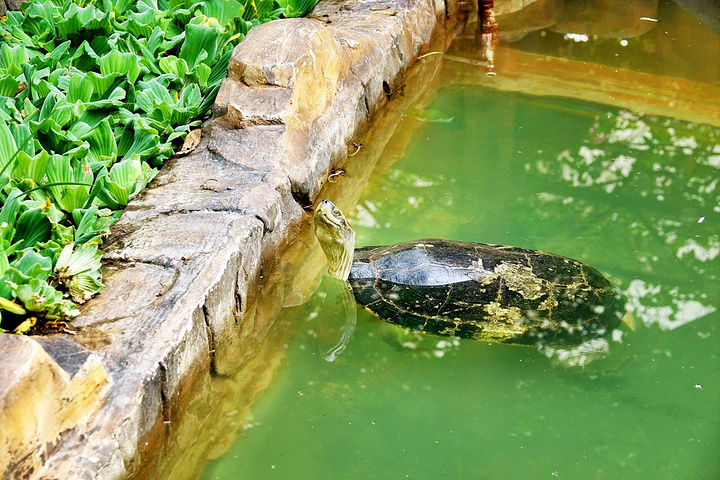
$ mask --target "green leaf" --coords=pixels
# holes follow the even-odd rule
[[[72,212],[77,209],[82,208],[86,203],[89,197],[88,188],[89,187],[81,186],[70,187],[72,186],[65,186],[62,195],[58,202],[62,209],[68,212]]]
[[[142,176],[142,165],[137,156],[117,163],[112,167],[109,173],[109,176],[111,180],[130,192],[134,190],[135,182]]]
[[[83,30],[94,30],[102,28],[107,14],[98,9],[93,4],[86,7],[80,7],[75,3],[68,2],[67,7],[63,14],[63,18],[55,24],[58,36],[64,38],[69,35],[77,33]]]
[[[103,10],[111,10],[118,17],[124,15],[129,9],[130,5],[132,5],[137,0],[113,0],[112,2],[108,2],[108,4],[103,6]]]
[[[89,187],[82,185],[73,185],[78,183],[85,184],[92,184],[94,176],[87,160],[73,160],[66,156],[54,155],[48,159],[46,170],[49,183],[45,188],[50,194],[54,202],[58,204],[63,210],[70,212],[77,208],[82,208],[85,204],[89,196]]]
[[[0,74],[0,96],[9,97],[14,97],[18,88],[20,84],[20,81],[15,79],[12,75],[4,75]]]
[[[48,278],[52,269],[52,261],[48,258],[38,254],[32,250],[28,249],[23,252],[23,256],[10,266],[15,269],[20,273],[28,278],[39,278],[43,280]]]
[[[44,44],[43,39],[55,35],[54,20],[53,15],[54,5],[49,1],[44,2],[31,2],[24,12],[26,16],[23,24],[23,28],[29,35],[33,36],[34,42]]]
[[[275,0],[281,8],[283,16],[287,18],[304,16],[312,10],[317,2],[317,0]]]
[[[102,290],[103,286],[99,279],[101,274],[101,261],[102,255],[99,251],[97,245],[85,244],[75,249],[75,244],[70,244],[64,247],[58,258],[54,271],[54,275],[59,285],[64,285],[69,291],[74,301],[78,303],[83,303]]]
[[[67,136],[69,140],[74,141],[79,141],[92,133],[93,127],[88,124],[80,119],[77,120],[67,131]]]
[[[21,242],[19,249],[32,248],[35,244],[47,241],[51,238],[51,222],[43,212],[39,209],[30,209],[20,215],[16,223],[16,230],[15,235]]]
[[[115,196],[111,192],[109,184],[111,183],[107,177],[107,175],[100,175],[97,180],[91,192],[91,197],[95,197],[100,203],[100,205],[115,210],[122,208],[127,203],[122,203]],[[122,195],[123,189],[118,189],[120,192],[121,197]]]
[[[72,42],[68,40],[55,47],[48,55],[45,60],[51,60],[50,64],[56,64],[62,61],[65,55],[69,51]]]
[[[137,13],[132,11],[128,15],[128,20],[126,26],[128,31],[137,37],[149,37],[152,33],[155,20],[155,13],[151,10]]]
[[[19,152],[17,166],[13,172],[13,177],[21,179],[27,178],[32,180],[34,184],[39,184],[45,176],[45,167],[50,155],[44,150],[32,158],[26,152]]]
[[[138,108],[148,114],[155,120],[162,120],[164,123],[169,124],[173,113],[174,107],[177,102],[170,94],[168,88],[155,79],[145,82],[140,82],[139,86],[140,90],[137,94],[136,102]]]
[[[139,61],[139,57],[133,53],[122,53],[116,50],[112,50],[99,59],[99,64],[101,75],[105,76],[115,74],[125,75],[130,83],[134,84],[140,73]]]
[[[24,193],[15,187],[10,193],[4,204],[0,210],[0,238],[4,241],[10,243],[14,237],[16,220],[20,209],[20,203],[19,199]]]
[[[35,142],[31,131],[28,125],[24,124],[11,125],[11,129],[16,145],[19,150],[31,155],[35,155]]]
[[[179,54],[180,58],[186,61],[189,66],[193,68],[200,62],[206,58],[213,58],[218,48],[219,33],[217,28],[203,24],[188,24],[186,28],[186,37]]]
[[[94,92],[93,80],[86,75],[81,73],[75,73],[70,76],[70,83],[68,89],[66,98],[69,103],[83,102],[89,102]]]
[[[210,77],[212,73],[212,69],[204,63],[199,63],[195,68],[194,73],[197,78],[197,82],[192,83],[200,86],[201,88],[205,88]]]
[[[75,249],[75,244],[69,244],[63,248],[55,267],[56,272],[63,270],[69,275],[76,275],[80,273],[87,273],[101,270],[101,261],[102,255],[96,245],[82,245]]]
[[[136,128],[133,136],[133,140],[131,146],[124,154],[124,158],[129,158],[133,156],[141,156],[145,157],[149,156],[158,150],[159,140],[157,136],[157,132],[149,129]]]
[[[62,294],[52,287],[45,281],[37,278],[32,278],[28,283],[20,285],[15,289],[15,293],[19,301],[21,301],[26,309],[33,312],[43,312],[51,310],[51,305],[55,304],[55,309],[64,310],[68,310],[73,307],[62,300]]]
[[[106,93],[115,84],[117,79],[122,76],[121,73],[115,72],[106,74],[106,75],[95,73],[97,72],[88,72],[87,75],[92,83],[94,92],[98,98],[102,98]]]
[[[97,163],[105,162],[106,160],[113,161],[117,154],[117,145],[114,134],[109,122],[106,117],[83,139],[87,140],[90,146],[89,155],[91,161]]]
[[[0,308],[9,312],[16,315],[22,315],[26,314],[26,310],[23,307],[12,301],[2,297],[0,297]]]
[[[6,43],[0,44],[0,70],[11,70],[13,65],[17,68],[21,68],[23,64],[27,63],[29,59],[28,50],[22,45],[12,46]]]
[[[9,262],[7,254],[4,248],[0,248],[0,275],[4,275],[7,270],[10,267]]]
[[[67,286],[72,299],[75,303],[82,304],[91,298],[96,294],[101,293],[104,287],[100,280],[100,272],[98,271],[97,275],[92,275],[88,273],[81,273],[74,276]]]
[[[189,70],[187,62],[174,56],[168,56],[160,59],[159,64],[160,69],[165,73],[170,73],[182,81]]]
[[[89,208],[84,210],[80,209],[73,211],[73,218],[77,226],[74,237],[75,243],[80,244],[88,242],[97,236],[109,233],[109,227],[117,221],[111,216],[101,216],[97,206],[94,205]],[[103,212],[109,213],[108,209]]]
[[[233,21],[235,17],[241,16],[243,11],[243,6],[235,0],[205,0],[201,5],[201,11],[208,17],[215,18],[221,26],[225,27]]]
[[[4,121],[0,119],[0,168],[1,168],[0,172],[4,172],[9,167],[16,157],[17,149],[17,145],[8,125]]]

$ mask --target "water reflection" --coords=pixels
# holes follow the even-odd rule
[[[622,110],[598,116],[582,145],[572,150],[565,150],[556,158],[527,163],[526,167],[546,176],[549,184],[556,186],[554,194],[545,194],[538,197],[537,207],[541,215],[552,215],[552,205],[564,204],[579,216],[595,218],[609,217],[619,232],[628,232],[626,253],[619,249],[617,263],[627,272],[636,271],[639,278],[628,276],[624,288],[632,308],[647,325],[656,324],[664,329],[673,329],[715,311],[717,292],[708,288],[717,283],[719,272],[720,238],[717,233],[720,222],[720,130],[714,127],[643,115]]]
[[[608,38],[626,38],[639,36],[651,30],[657,22],[658,0],[627,0],[620,2],[616,0],[565,0],[562,9],[562,15],[556,24],[552,25],[551,30],[561,33],[579,33],[593,36],[595,35]]]
[[[519,10],[506,7],[497,11],[501,44],[523,51],[612,66],[640,72],[677,77],[704,83],[717,85],[720,80],[720,49],[717,38],[720,33],[720,4],[715,0],[634,0],[627,1],[604,0],[539,0],[529,3]],[[516,5],[513,1],[508,6]]]
[[[720,3],[713,0],[674,0],[678,5],[691,14],[716,33],[720,34]]]
[[[491,82],[474,65],[448,60],[431,84],[448,88],[437,95],[430,88],[399,125],[387,122],[380,146],[367,142],[356,160],[367,151],[385,149],[366,191],[350,214],[361,245],[379,245],[432,236],[461,240],[497,242],[544,249],[578,258],[609,273],[626,294],[636,319],[648,326],[634,333],[614,334],[572,351],[545,350],[549,360],[526,348],[409,335],[392,346],[382,341],[381,323],[360,309],[353,341],[335,363],[324,362],[316,348],[331,347],[344,326],[341,305],[322,296],[333,287],[321,283],[315,300],[303,308],[298,332],[286,355],[287,372],[257,408],[248,435],[206,473],[206,478],[260,478],[297,476],[346,478],[375,477],[531,478],[541,472],[579,478],[678,478],[690,472],[703,479],[717,476],[718,327],[719,198],[720,136],[717,128],[597,105],[497,92],[503,90],[550,94],[615,105],[632,90],[640,107],[655,106],[665,115],[717,123],[717,87],[673,91],[677,78],[659,77],[641,88],[633,87],[637,71],[677,76],[710,84],[718,84],[717,37],[709,38],[693,18],[665,0],[657,4],[659,21],[651,31],[635,39],[593,38],[581,43],[546,28],[559,20],[535,15],[540,29],[513,44],[513,48],[543,55],[526,56],[500,51],[498,76]],[[549,368],[550,362],[583,365],[595,354],[609,352],[606,360],[570,370]],[[351,188],[353,173],[336,184],[339,191]],[[583,61],[604,61],[609,67],[583,65]],[[542,56],[551,50],[556,57],[569,56],[573,62]],[[340,206],[348,211],[359,192]],[[421,62],[438,62],[444,57],[434,54]],[[561,3],[541,0],[529,5]],[[589,88],[584,81],[599,77]],[[450,122],[427,121],[452,117]]]
[[[398,150],[386,149],[383,162],[387,174],[375,180],[350,215],[361,245],[379,245],[431,236],[456,239],[461,225],[467,225],[473,236],[461,239],[472,241],[496,241],[488,235],[492,221],[506,227],[508,218],[531,239],[548,235],[540,224],[572,226],[562,235],[555,235],[556,241],[530,245],[519,240],[498,241],[564,253],[577,234],[576,256],[607,271],[628,299],[628,308],[640,323],[666,330],[675,329],[715,312],[720,302],[716,286],[720,269],[720,170],[720,128],[605,107],[573,108],[552,102],[536,102],[554,111],[553,115],[579,116],[587,126],[554,139],[542,141],[545,130],[535,128],[532,141],[517,133],[506,149],[488,149],[496,129],[486,130],[485,121],[500,125],[508,132],[532,129],[524,109],[535,102],[520,97],[515,111],[512,100],[505,100],[505,113],[472,113],[476,130],[484,133],[477,139],[468,142],[466,159],[452,167],[439,154],[443,147],[426,147],[447,131],[467,128],[474,103],[462,100],[463,107],[446,113],[454,122],[415,130],[417,146]],[[607,353],[612,342],[622,343],[623,336],[598,340],[574,350],[545,349],[542,353],[565,365],[582,365]],[[486,188],[500,180],[512,191]],[[477,155],[493,157],[499,153],[504,160],[478,159]],[[418,123],[414,114],[403,119],[406,124]],[[411,162],[395,163],[406,154]],[[602,236],[595,243],[582,240]],[[531,214],[524,211],[522,205],[529,205]]]

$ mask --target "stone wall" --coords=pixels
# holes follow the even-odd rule
[[[189,416],[179,408],[195,387],[209,389],[257,361],[251,358],[265,337],[281,305],[302,300],[296,287],[288,288],[313,240],[304,208],[313,203],[331,171],[346,162],[349,145],[361,137],[378,111],[401,91],[408,69],[458,5],[440,0],[333,0],[320,2],[311,18],[279,20],[255,28],[235,51],[214,109],[214,118],[203,126],[201,144],[189,155],[171,160],[144,192],[130,203],[104,246],[106,292],[87,303],[72,326],[78,332],[36,339],[0,335],[0,355],[13,357],[0,378],[0,438],[0,478],[125,478],[142,470],[138,460],[150,449],[162,447],[163,438]]]
[[[8,10],[13,11],[20,10],[21,5],[25,0],[0,0],[0,16],[4,15]]]

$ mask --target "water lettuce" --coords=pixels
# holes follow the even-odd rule
[[[23,10],[0,17],[0,260],[0,331],[23,333],[48,322],[63,322],[78,314],[77,306],[102,290],[99,244],[130,199],[143,189],[192,128],[197,127],[212,106],[234,47],[253,26],[275,18],[305,15],[317,0],[80,0],[36,0],[23,4]]]

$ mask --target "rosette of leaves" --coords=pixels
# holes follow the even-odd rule
[[[74,304],[49,282],[57,249],[52,244],[52,223],[43,210],[43,206],[31,201],[22,201],[23,193],[17,189],[13,189],[0,210],[0,299],[0,327],[4,330],[17,329],[28,316],[35,318],[39,316],[48,320],[61,320],[68,319],[77,314]]]
[[[57,285],[66,289],[74,302],[83,303],[102,290],[103,286],[100,281],[101,273],[101,254],[94,245],[85,244],[75,249],[75,244],[68,244],[62,250],[56,262],[54,272],[54,280]]]

